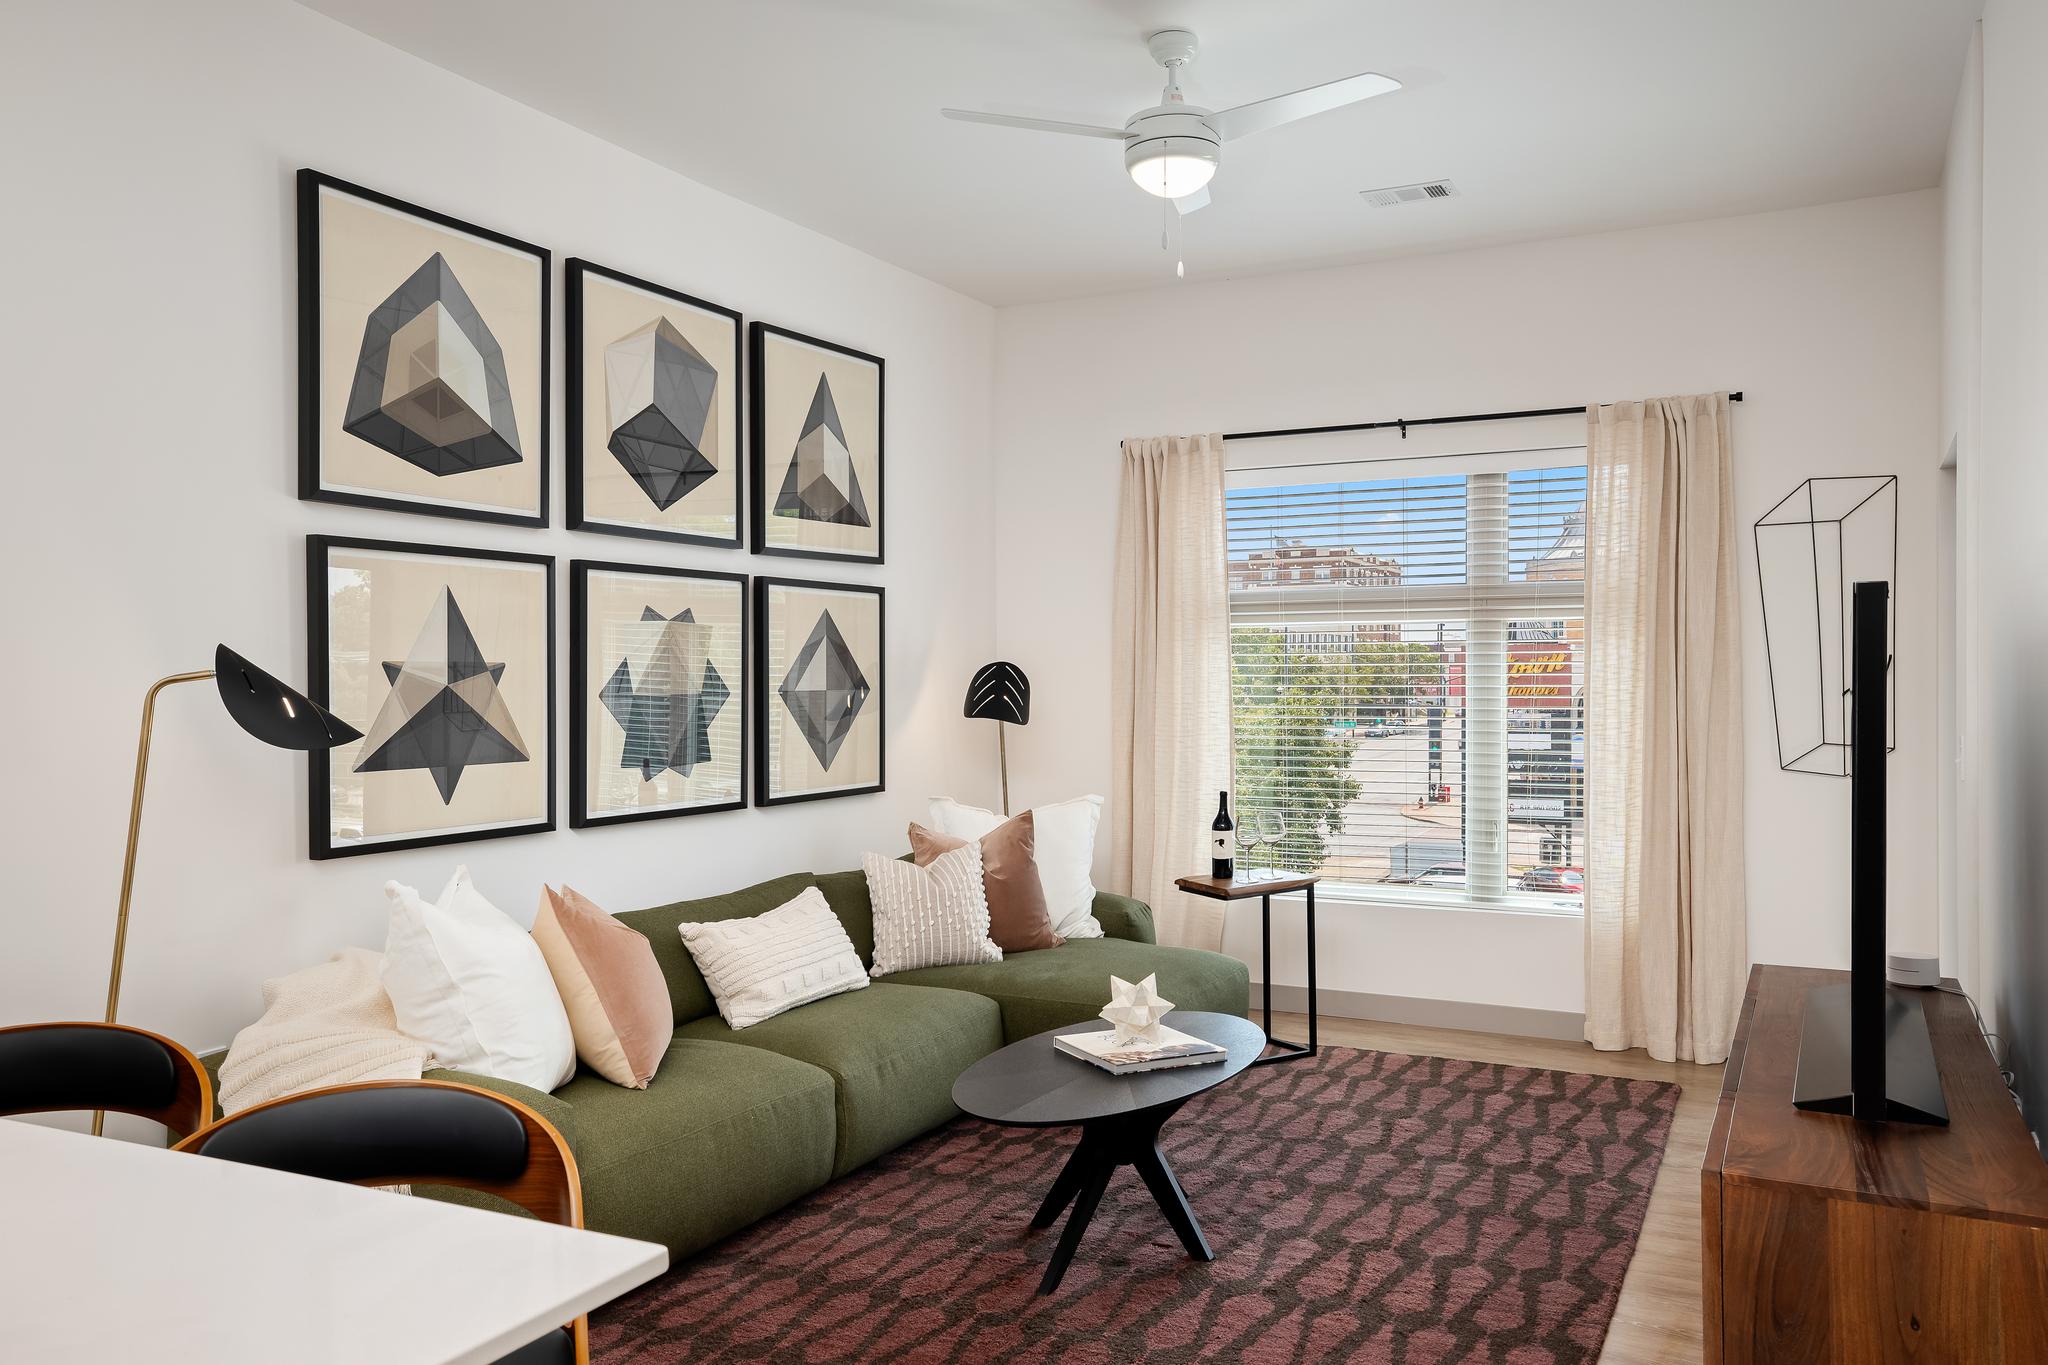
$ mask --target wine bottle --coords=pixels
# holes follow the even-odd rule
[[[1235,825],[1229,813],[1227,791],[1219,792],[1219,807],[1211,826],[1212,875],[1218,880],[1231,880],[1234,876],[1233,840]]]

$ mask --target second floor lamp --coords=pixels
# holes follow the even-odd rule
[[[996,720],[998,727],[999,760],[1001,775],[1003,815],[1009,815],[1005,726],[1028,724],[1030,713],[1030,683],[1021,668],[1007,661],[995,661],[981,667],[970,681],[963,710],[965,718]]]

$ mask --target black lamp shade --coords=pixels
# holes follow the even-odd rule
[[[360,732],[223,645],[217,645],[214,668],[216,684],[224,706],[243,729],[260,740],[277,747],[300,750],[329,749],[362,737]]]
[[[985,665],[976,672],[968,687],[963,713],[966,718],[995,720],[1021,726],[1028,724],[1030,713],[1030,683],[1021,668],[1007,661],[997,661]]]

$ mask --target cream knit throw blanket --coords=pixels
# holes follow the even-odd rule
[[[379,979],[380,953],[349,947],[328,962],[264,982],[262,1016],[237,1034],[219,1073],[221,1107],[227,1115],[276,1097],[322,1087],[369,1080],[418,1079],[432,1061],[430,1048],[398,1031],[392,1006]]]

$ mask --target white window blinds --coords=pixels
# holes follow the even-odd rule
[[[1319,872],[1326,880],[1445,900],[1574,904],[1582,891],[1584,474],[1581,452],[1540,452],[1519,468],[1503,458],[1238,470],[1227,503],[1236,795],[1243,865]]]

